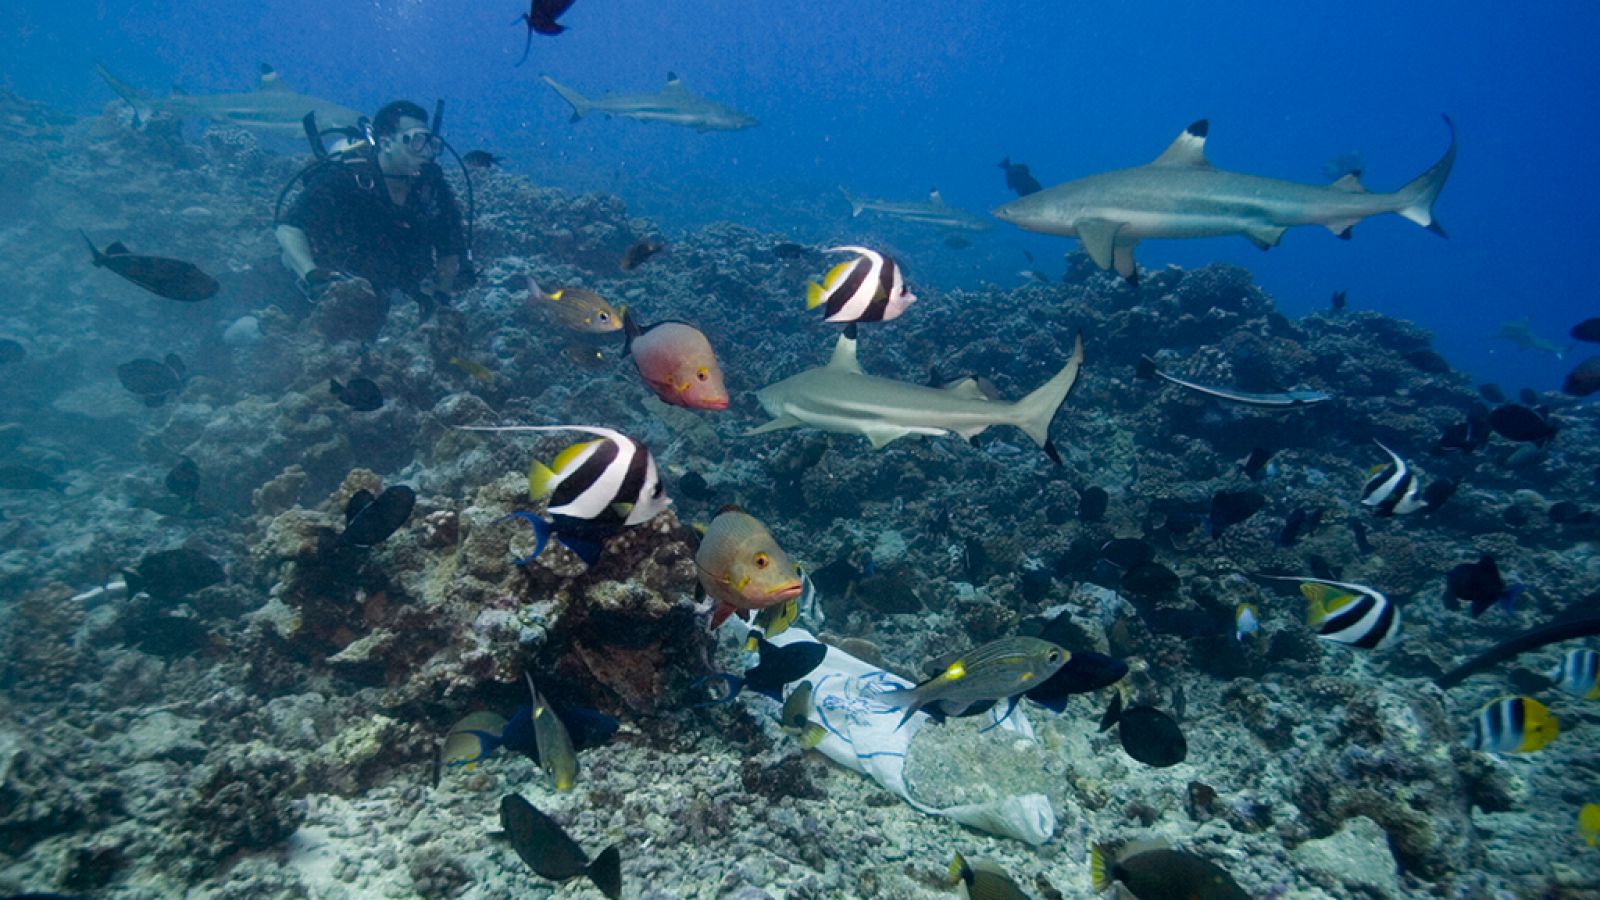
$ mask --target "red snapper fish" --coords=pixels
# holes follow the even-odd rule
[[[735,612],[741,616],[796,601],[804,587],[797,568],[762,522],[733,504],[722,508],[706,529],[695,557],[700,583],[707,594],[719,603],[710,624],[713,630]]]
[[[642,328],[628,311],[622,315],[626,340],[624,355],[631,355],[642,378],[661,400],[672,405],[704,410],[725,410],[730,403],[722,372],[709,342],[703,333],[687,323],[669,320]]]

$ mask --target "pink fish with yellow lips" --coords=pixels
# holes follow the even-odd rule
[[[687,323],[670,320],[642,328],[628,311],[623,312],[623,323],[626,339],[624,354],[631,355],[641,376],[663,402],[692,409],[721,410],[728,408],[729,400],[722,372],[709,342],[703,333]]]
[[[744,618],[747,614],[794,601],[801,595],[804,585],[797,568],[762,522],[733,504],[723,507],[705,530],[695,560],[701,586],[718,604],[711,621],[713,630],[735,613]]]

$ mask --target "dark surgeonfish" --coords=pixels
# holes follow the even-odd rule
[[[503,162],[503,158],[481,149],[470,151],[463,155],[463,162],[468,168],[478,170],[488,170],[494,168]]]
[[[723,694],[698,705],[717,705],[729,702],[746,688],[776,700],[781,700],[783,687],[806,677],[821,664],[827,652],[827,645],[814,641],[794,641],[781,645],[769,642],[753,631],[750,638],[756,645],[758,663],[746,670],[743,677],[725,673],[714,673],[696,680],[692,690],[703,691],[714,681],[720,681],[724,686]]]
[[[329,386],[330,393],[342,403],[357,411],[367,412],[379,410],[384,404],[384,398],[378,385],[369,378],[356,377],[343,384],[335,379],[330,379]]]
[[[1308,407],[1331,399],[1331,395],[1324,392],[1311,390],[1296,390],[1274,393],[1256,393],[1221,387],[1208,386],[1173,376],[1160,369],[1152,357],[1142,355],[1136,371],[1137,377],[1144,379],[1161,379],[1204,395],[1225,401],[1263,409],[1288,410]]]
[[[1567,374],[1563,382],[1562,391],[1570,396],[1579,397],[1586,397],[1600,390],[1600,357],[1589,357]]]
[[[632,271],[665,248],[663,243],[649,239],[645,239],[637,242],[628,248],[621,260],[620,267],[623,271]]]
[[[1135,760],[1154,768],[1170,767],[1183,761],[1187,755],[1187,743],[1176,721],[1169,715],[1151,706],[1140,706],[1124,709],[1121,691],[1115,693],[1099,725],[1101,733],[1118,726],[1118,736],[1123,749]]]
[[[411,517],[416,501],[415,490],[405,485],[392,485],[375,497],[371,492],[364,489],[359,490],[348,499],[345,511],[346,524],[341,537],[347,543],[357,547],[371,547],[390,537]]]
[[[170,352],[163,360],[142,358],[118,365],[116,371],[119,381],[126,390],[140,397],[147,407],[158,407],[164,404],[168,396],[181,389],[186,368],[181,358]]]
[[[578,876],[587,876],[606,897],[617,900],[621,895],[620,853],[615,845],[609,846],[591,861],[581,847],[551,818],[518,794],[508,794],[501,799],[500,818],[505,837],[521,859],[541,877],[555,881],[565,881]]]
[[[1213,863],[1189,853],[1168,848],[1155,843],[1141,841],[1122,845],[1114,844],[1098,845],[1092,849],[1090,863],[1092,882],[1095,892],[1105,892],[1118,882],[1139,900],[1249,900],[1249,896],[1227,872]]]
[[[949,880],[961,886],[963,895],[970,900],[1027,900],[1028,896],[1001,866],[992,862],[981,860],[970,862],[958,852],[954,855],[949,867]]]
[[[1516,442],[1532,443],[1541,447],[1548,443],[1558,432],[1557,426],[1544,414],[1528,405],[1516,404],[1502,404],[1489,413],[1489,425],[1494,432],[1507,439]]]
[[[1600,343],[1600,317],[1587,319],[1573,326],[1569,333],[1571,337],[1577,340],[1592,343]]]
[[[178,548],[144,555],[132,570],[123,570],[122,574],[130,596],[144,592],[158,600],[175,601],[225,580],[224,568],[206,553],[188,548]]]
[[[525,62],[531,49],[532,36],[536,33],[547,36],[558,36],[566,30],[565,26],[560,25],[556,20],[570,8],[576,0],[531,0],[529,12],[518,17],[513,24],[522,21],[527,27],[524,53],[514,66],[520,66]]]
[[[1006,186],[1020,196],[1025,196],[1042,191],[1042,184],[1030,173],[1028,165],[1021,163],[1012,163],[1008,157],[999,162],[999,167],[1003,169],[1005,173]]]
[[[171,494],[186,499],[193,499],[198,492],[200,484],[200,474],[196,463],[190,457],[185,456],[165,475],[164,485]]]
[[[1228,527],[1245,521],[1265,507],[1267,498],[1255,491],[1218,491],[1213,495],[1208,515],[1210,536],[1216,541]]]
[[[1477,562],[1463,563],[1452,568],[1446,577],[1446,588],[1444,602],[1447,608],[1454,609],[1463,601],[1468,603],[1471,617],[1477,618],[1492,606],[1499,604],[1509,613],[1514,608],[1515,600],[1525,591],[1525,584],[1507,585],[1502,576],[1492,555],[1483,554]]]
[[[87,234],[80,231],[92,252],[94,265],[106,268],[135,284],[159,296],[183,302],[196,302],[208,299],[218,292],[219,286],[216,280],[191,263],[170,258],[132,254],[121,242],[115,242],[101,252]]]

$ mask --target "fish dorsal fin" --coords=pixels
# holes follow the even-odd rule
[[[843,370],[847,372],[858,373],[862,372],[857,359],[857,341],[848,335],[841,335],[836,345],[833,353],[826,368]]]
[[[288,87],[284,84],[276,70],[270,65],[263,63],[260,66],[260,73],[257,87],[258,91],[289,91]]]
[[[600,441],[589,441],[571,445],[556,456],[549,468],[556,473],[560,473],[570,466],[576,458],[593,445],[600,443]]]
[[[667,82],[662,92],[685,91],[686,89],[683,85],[681,80],[675,72],[669,71],[667,74]]]
[[[1352,193],[1368,193],[1367,189],[1360,181],[1360,171],[1351,171],[1328,185],[1330,190]]]
[[[1300,590],[1308,602],[1308,622],[1313,626],[1319,625],[1334,613],[1343,608],[1355,599],[1355,595],[1326,584],[1307,582],[1300,585]]]
[[[104,254],[108,256],[117,255],[129,255],[131,251],[120,241],[116,241],[105,248]]]
[[[968,377],[945,386],[944,390],[952,395],[972,399],[989,400],[982,390],[976,378]]]
[[[946,205],[939,190],[936,188],[930,191],[928,199],[931,204],[939,206],[943,206]]]
[[[1187,167],[1209,168],[1211,164],[1206,160],[1204,151],[1205,141],[1208,131],[1208,120],[1201,119],[1187,127],[1151,165],[1156,166]]]

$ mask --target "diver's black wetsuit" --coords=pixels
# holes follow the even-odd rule
[[[412,185],[403,206],[393,205],[381,183],[374,185],[375,167],[332,164],[311,178],[282,221],[305,232],[319,266],[367,279],[381,298],[395,288],[417,297],[422,279],[432,272],[436,257],[467,256],[459,206],[439,166],[428,162]]]

